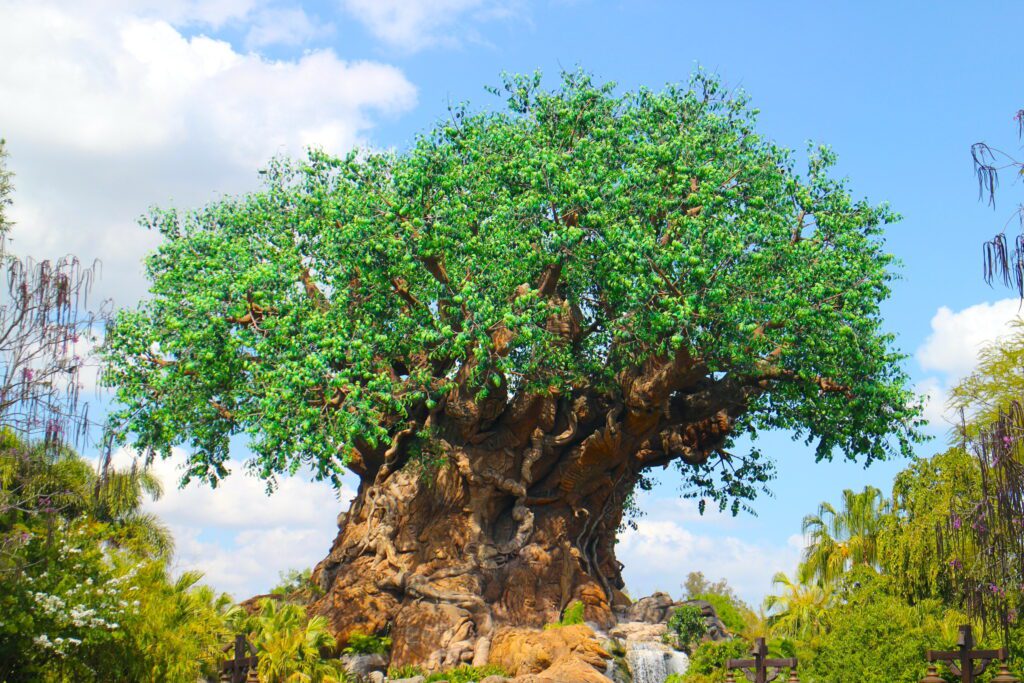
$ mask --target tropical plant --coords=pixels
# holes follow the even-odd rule
[[[430,674],[426,677],[427,683],[433,683],[444,681],[451,683],[476,683],[490,676],[496,676],[504,678],[508,676],[508,672],[498,665],[485,665],[483,666],[462,666]]]
[[[814,648],[813,657],[804,657],[801,662],[801,679],[825,683],[915,683],[924,675],[927,649],[947,649],[955,644],[955,629],[951,626],[964,621],[964,615],[949,610],[937,600],[925,600],[912,605],[886,590],[886,580],[867,567],[859,567],[844,577],[838,589],[842,597],[829,612],[831,629],[820,637]]]
[[[814,442],[819,460],[841,453],[868,462],[910,452],[919,412],[879,311],[894,273],[881,231],[897,217],[887,208],[856,199],[832,173],[835,157],[828,149],[811,149],[806,174],[796,172],[792,155],[756,131],[754,111],[744,97],[700,72],[689,86],[624,93],[575,71],[550,91],[535,77],[509,77],[497,92],[505,101],[504,111],[477,113],[461,108],[403,153],[360,151],[339,159],[316,151],[299,163],[277,158],[265,169],[263,190],[193,211],[157,210],[148,222],[163,238],[145,264],[152,295],[135,308],[119,312],[104,340],[104,381],[117,391],[111,433],[137,450],[167,456],[176,445],[191,449],[185,477],[215,482],[228,473],[230,445],[245,434],[255,472],[268,479],[307,466],[315,477],[339,482],[346,467],[363,480],[354,508],[375,513],[346,517],[329,577],[341,577],[350,594],[374,595],[388,585],[401,595],[381,618],[472,600],[557,605],[528,592],[563,583],[566,597],[585,586],[599,586],[609,597],[622,582],[613,542],[627,501],[664,465],[678,464],[690,495],[737,513],[768,485],[774,469],[761,452],[734,453],[736,437],[779,427]],[[330,581],[320,606],[337,621],[356,620],[365,603],[334,598]],[[473,598],[443,582],[448,570],[422,566],[427,559],[459,565],[462,585],[499,588]],[[397,551],[397,530],[415,528],[427,545],[414,554]],[[522,563],[523,581],[507,582],[504,558],[511,554],[548,560]],[[509,621],[533,620],[524,610],[502,610]],[[480,636],[499,620],[473,621]],[[544,505],[527,504],[540,489]]]
[[[391,649],[392,641],[390,637],[373,634],[367,634],[356,631],[348,635],[347,643],[343,650],[345,654],[385,654]]]
[[[335,648],[336,643],[328,628],[327,620],[320,615],[308,619],[304,607],[265,598],[261,603],[256,632],[252,636],[252,642],[258,653],[258,672],[262,683],[336,683],[345,680],[346,674],[339,660],[323,658],[323,654]]]
[[[679,679],[685,683],[720,683],[725,680],[726,668],[726,662],[730,659],[748,657],[750,649],[749,643],[739,638],[719,641],[706,641],[700,644],[691,655],[688,669]]]
[[[887,503],[883,493],[875,487],[868,486],[861,492],[855,492],[849,489],[843,490],[841,507],[837,510],[832,504],[823,501],[820,505],[817,514],[806,516],[803,521],[802,530],[808,541],[800,570],[800,581],[816,581],[821,587],[830,584],[852,567],[858,565],[878,567],[878,540],[883,524]]]
[[[791,578],[782,571],[773,576],[773,586],[777,589],[783,589],[777,594],[769,595],[764,602],[768,617],[768,623],[773,634],[803,640],[811,640],[825,631],[827,626],[828,610],[832,602],[832,592],[830,587],[816,584],[807,584]]]
[[[976,554],[966,553],[953,558],[948,547],[944,548],[935,530],[948,526],[950,512],[958,507],[960,500],[979,500],[981,495],[981,472],[975,459],[961,447],[952,447],[929,458],[918,458],[894,477],[890,513],[885,519],[879,541],[879,560],[895,593],[912,602],[932,597],[951,605],[958,604],[962,598],[956,593],[951,562],[961,566],[972,564]]]
[[[673,646],[691,655],[694,648],[707,633],[707,623],[700,608],[692,605],[683,605],[673,610],[666,624],[667,630],[666,636],[670,639]]]
[[[583,602],[577,600],[571,602],[563,611],[561,618],[557,622],[549,623],[544,626],[545,629],[558,628],[565,626],[583,624],[584,618],[585,606]]]

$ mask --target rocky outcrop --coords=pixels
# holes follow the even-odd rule
[[[603,675],[611,656],[599,643],[593,630],[583,624],[543,630],[516,628],[501,628],[494,637],[490,652],[490,663],[500,666],[516,678],[517,683],[547,683],[574,681],[581,683],[608,683],[609,679]]]
[[[725,625],[719,617],[711,603],[703,600],[674,601],[667,593],[657,592],[649,596],[642,598],[627,606],[616,607],[615,612],[619,624],[613,629],[640,628],[629,624],[665,624],[671,616],[673,610],[684,605],[696,606],[700,609],[707,625],[707,638],[715,641],[727,639],[732,637]],[[613,631],[608,633],[614,637]]]

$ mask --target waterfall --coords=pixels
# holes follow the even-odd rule
[[[633,683],[663,683],[668,676],[673,673],[685,673],[689,663],[689,659],[685,654],[676,651],[663,643],[648,641],[627,641],[625,658],[631,674]]]

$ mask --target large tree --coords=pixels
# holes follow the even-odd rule
[[[336,480],[347,467],[361,482],[329,555],[315,570],[325,595],[313,606],[340,634],[391,628],[395,664],[418,660],[437,665],[484,659],[495,626],[552,622],[573,599],[584,602],[588,619],[607,623],[624,582],[613,548],[625,505],[654,468],[677,464],[695,496],[739,509],[772,475],[764,456],[729,452],[738,436],[779,427],[816,443],[818,460],[840,453],[869,462],[908,450],[917,417],[891,336],[881,331],[879,304],[888,296],[893,258],[883,250],[882,227],[895,217],[886,207],[853,200],[844,183],[831,178],[832,153],[813,149],[805,178],[794,172],[791,154],[755,132],[755,113],[744,99],[701,74],[688,87],[620,94],[575,72],[550,92],[534,77],[511,78],[495,93],[508,98],[504,111],[476,114],[460,107],[404,153],[361,152],[338,158],[313,152],[303,164],[277,160],[265,171],[263,191],[219,201],[196,212],[157,211],[150,222],[165,238],[146,264],[153,297],[119,316],[106,337],[107,381],[116,388],[125,439],[138,449],[164,455],[180,443],[190,449],[187,476],[215,482],[228,473],[229,446],[240,433],[249,439],[252,469],[267,479],[308,466],[317,477]]]

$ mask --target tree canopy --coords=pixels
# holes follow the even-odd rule
[[[250,439],[256,472],[267,478],[308,465],[319,479],[391,459],[399,449],[429,456],[432,430],[454,430],[470,441],[542,394],[570,404],[581,395],[593,396],[609,415],[665,412],[661,442],[649,445],[651,465],[678,460],[698,490],[744,499],[768,476],[762,459],[732,456],[725,449],[737,434],[781,427],[817,443],[818,460],[840,452],[870,461],[909,450],[918,415],[890,335],[882,330],[879,305],[888,296],[894,258],[883,248],[882,227],[897,218],[888,208],[853,199],[844,182],[831,177],[834,155],[825,148],[810,150],[807,176],[797,174],[792,154],[755,131],[756,109],[714,79],[698,73],[689,86],[623,93],[574,71],[554,90],[543,89],[540,77],[509,77],[495,92],[508,104],[500,111],[476,112],[462,105],[403,153],[360,150],[339,158],[313,150],[303,162],[276,159],[263,171],[264,189],[244,196],[224,198],[196,211],[156,210],[147,221],[164,239],[145,264],[153,296],[134,309],[120,312],[105,338],[106,382],[115,387],[120,407],[111,418],[134,448],[164,454],[180,443],[192,451],[186,475],[215,482],[225,475],[231,437],[243,433]],[[717,411],[727,416],[729,437],[707,451],[672,436],[673,427]]]

